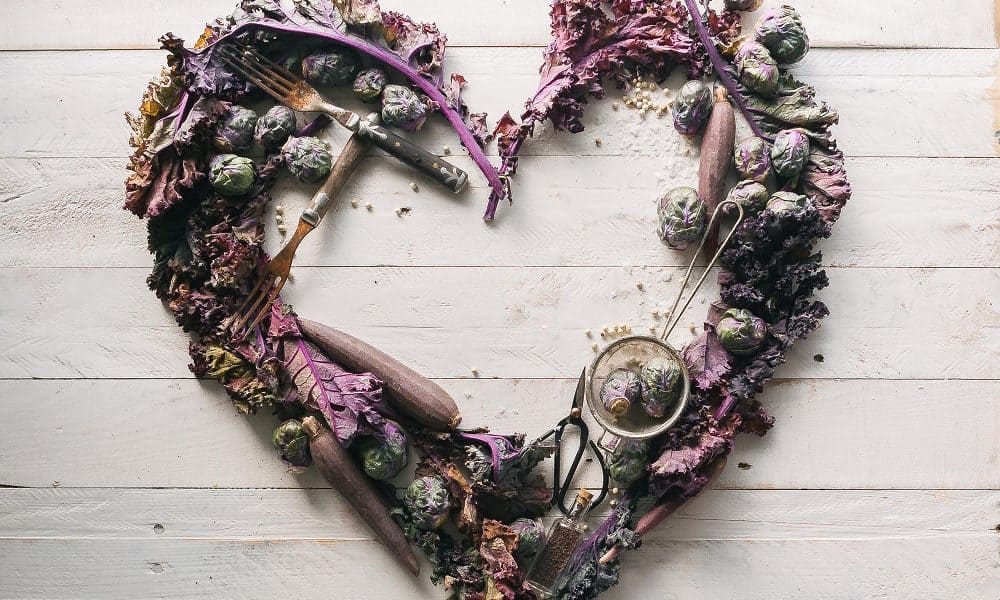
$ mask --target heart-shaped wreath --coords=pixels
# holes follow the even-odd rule
[[[137,115],[129,115],[134,153],[126,186],[126,208],[146,220],[154,266],[147,283],[193,338],[189,350],[195,375],[220,380],[242,413],[272,407],[282,420],[273,437],[290,470],[303,470],[322,451],[324,475],[370,503],[357,508],[397,555],[416,571],[410,548],[397,545],[387,528],[397,528],[426,553],[433,567],[432,580],[450,586],[466,598],[532,598],[523,572],[545,537],[536,518],[550,508],[553,497],[536,468],[547,453],[521,436],[448,429],[456,423],[436,407],[396,406],[382,397],[383,382],[370,373],[352,373],[350,356],[325,351],[336,332],[299,319],[280,299],[249,338],[232,341],[222,326],[239,308],[265,263],[263,215],[277,174],[284,166],[303,181],[319,181],[333,162],[326,144],[311,138],[331,121],[322,115],[299,129],[295,114],[275,108],[262,117],[238,104],[261,97],[260,91],[228,67],[219,51],[228,41],[251,47],[316,83],[354,82],[354,92],[365,101],[380,101],[388,124],[417,129],[428,112],[445,117],[492,188],[484,218],[492,219],[516,169],[518,152],[537,124],[547,120],[558,130],[581,132],[587,100],[603,97],[605,80],[626,91],[625,108],[660,114],[669,108],[651,99],[648,88],[682,67],[691,78],[671,104],[674,126],[688,136],[705,129],[699,190],[676,188],[659,200],[660,239],[680,249],[705,234],[705,215],[720,202],[735,135],[729,101],[718,102],[702,79],[716,75],[754,134],[735,148],[736,167],[743,179],[727,196],[747,212],[720,258],[721,299],[713,304],[703,330],[681,353],[693,385],[686,411],[673,428],[641,445],[625,444],[611,456],[610,472],[623,488],[610,513],[570,554],[554,593],[559,598],[592,598],[618,582],[619,551],[637,547],[643,535],[703,488],[723,466],[737,432],[765,433],[773,424],[756,397],[795,341],[815,330],[828,309],[812,295],[828,283],[813,244],[826,237],[850,195],[841,153],[829,131],[838,114],[777,65],[795,63],[809,48],[798,12],[787,6],[766,11],[749,36],[741,36],[741,11],[758,9],[761,0],[725,0],[725,11],[700,10],[694,0],[554,0],[551,11],[553,40],[544,55],[540,86],[517,123],[508,113],[489,134],[484,114],[471,114],[460,97],[465,78],[441,70],[446,38],[435,27],[380,8],[374,0],[244,0],[232,16],[211,23],[191,50],[169,33],[160,40],[171,55],[167,69],[148,88]],[[421,451],[415,478],[401,498],[387,482],[406,466],[412,447]],[[503,164],[495,169],[482,149],[495,134]],[[724,166],[706,174],[706,159]],[[389,98],[387,80],[402,82]]]

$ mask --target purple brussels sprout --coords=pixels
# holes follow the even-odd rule
[[[634,372],[625,368],[616,368],[609,373],[602,385],[600,391],[600,398],[605,409],[616,417],[624,415],[639,399],[642,391],[639,376]]]
[[[542,523],[539,519],[519,518],[510,523],[510,527],[518,536],[518,542],[514,553],[517,560],[523,563],[534,557],[541,548],[545,540],[545,531]]]
[[[742,206],[744,211],[756,213],[762,211],[765,207],[769,199],[768,190],[764,185],[755,181],[747,180],[739,182],[732,188],[727,196],[726,200],[735,202]]]
[[[741,45],[734,58],[735,70],[741,82],[752,91],[763,96],[774,96],[778,88],[780,73],[776,62],[770,55],[768,49],[758,42],[749,40]]]
[[[645,474],[648,461],[648,449],[645,441],[637,440],[627,440],[619,443],[609,458],[607,466],[610,478],[625,486],[629,486],[636,482]]]
[[[764,320],[752,314],[749,310],[732,308],[726,311],[716,327],[716,333],[722,345],[726,350],[735,355],[741,355],[752,354],[764,341],[767,331],[767,326]]]
[[[783,191],[774,193],[768,201],[765,208],[765,212],[777,215],[783,215],[796,213],[804,209],[808,203],[807,197],[793,192],[788,192]]]
[[[303,58],[301,65],[302,73],[306,80],[316,84],[325,85],[342,85],[352,81],[360,69],[360,60],[356,52],[345,48],[315,52]]]
[[[641,368],[639,377],[641,382],[641,407],[650,417],[657,418],[663,417],[667,409],[679,400],[682,391],[678,384],[682,378],[682,367],[675,358],[667,356],[657,356],[646,361]]]
[[[268,149],[280,147],[296,129],[297,124],[295,112],[289,108],[281,105],[277,105],[268,110],[257,120],[255,130],[255,139],[263,147]]]
[[[737,170],[743,178],[762,183],[766,180],[771,168],[771,147],[764,139],[754,136],[742,140],[737,146],[734,153],[735,164]]]
[[[217,127],[213,136],[212,142],[214,147],[221,152],[231,153],[244,151],[249,149],[253,143],[255,130],[258,118],[257,114],[253,110],[237,105],[233,105]]]
[[[673,104],[672,109],[673,123],[676,130],[683,135],[691,136],[696,134],[704,127],[708,120],[714,105],[712,87],[700,80],[690,80],[681,87]]]
[[[212,158],[209,165],[209,181],[213,189],[222,196],[240,196],[248,192],[256,179],[256,166],[252,159],[232,154],[220,154]]]
[[[370,68],[360,72],[355,79],[353,85],[353,91],[363,102],[373,102],[378,100],[387,84],[387,77],[384,71],[378,68]]]
[[[420,129],[426,119],[427,112],[426,107],[419,96],[409,88],[404,86],[390,84],[385,86],[382,95],[382,105],[381,116],[384,123],[402,128],[409,131],[416,131]]]
[[[771,150],[771,161],[775,171],[780,176],[786,178],[794,178],[802,171],[809,157],[810,149],[810,140],[803,129],[789,129],[778,132],[775,137]]]
[[[406,435],[395,422],[387,420],[383,432],[385,437],[373,436],[366,437],[359,441],[359,454],[364,470],[369,477],[378,480],[388,480],[397,475],[406,465],[408,461],[408,445]]]
[[[309,448],[308,437],[300,421],[293,419],[289,419],[278,425],[273,432],[272,441],[281,458],[293,471],[306,467],[312,462]]]
[[[425,530],[435,529],[443,525],[447,519],[452,506],[451,499],[443,479],[437,476],[423,476],[414,480],[404,493],[403,502],[414,524]]]
[[[333,159],[329,144],[314,137],[290,137],[282,147],[281,153],[286,165],[291,173],[300,181],[304,183],[315,183],[325,178],[329,173],[332,167]]]
[[[704,232],[706,224],[706,209],[704,204],[699,198],[695,189],[688,187],[679,187],[671,190],[659,199],[657,206],[658,222],[657,232],[662,243],[675,250],[684,250],[691,243],[700,239]]]
[[[725,0],[725,6],[728,10],[741,11],[750,11],[757,10],[762,4],[763,0]]]
[[[758,20],[754,27],[754,38],[769,50],[772,57],[780,64],[791,64],[799,61],[805,56],[809,49],[809,40],[799,14],[793,7],[787,5],[768,9]]]

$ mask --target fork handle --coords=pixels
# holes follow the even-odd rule
[[[385,127],[369,120],[361,120],[358,124],[357,133],[378,147],[405,163],[419,170],[455,193],[462,191],[468,183],[468,177],[467,173],[446,161],[441,159],[428,151],[397,135]]]
[[[318,225],[331,206],[334,198],[336,198],[364,156],[369,143],[356,133],[351,135],[332,168],[330,173],[314,195],[308,206],[300,216],[300,221],[310,226],[310,230]]]

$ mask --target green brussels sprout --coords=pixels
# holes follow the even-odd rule
[[[406,465],[408,461],[408,445],[406,436],[396,423],[387,420],[384,438],[373,436],[363,438],[359,443],[359,454],[364,470],[369,477],[378,480],[388,480],[397,475]]]
[[[272,440],[274,446],[283,461],[294,467],[307,467],[311,462],[311,458],[308,440],[308,436],[302,426],[301,422],[295,419],[289,419],[278,425],[273,431]]]
[[[373,102],[379,99],[387,83],[387,77],[384,71],[378,68],[370,68],[360,72],[355,79],[353,85],[353,91],[363,102]]]
[[[697,134],[706,124],[714,106],[713,90],[711,86],[700,80],[690,80],[681,87],[671,109],[674,127],[679,133],[689,136]]]
[[[662,243],[675,250],[684,250],[691,243],[700,239],[704,232],[706,224],[706,208],[694,189],[689,187],[679,187],[671,190],[659,199],[657,206],[658,222],[657,232]]]
[[[650,417],[657,418],[663,417],[669,407],[678,401],[682,392],[678,384],[682,378],[682,367],[675,358],[667,356],[656,356],[646,361],[641,368],[639,377],[641,381],[641,407]]]
[[[776,62],[770,55],[766,47],[756,41],[748,40],[741,45],[734,58],[735,70],[741,82],[752,91],[764,96],[773,96],[777,92],[780,73]]]
[[[220,154],[212,158],[209,165],[209,180],[212,187],[219,194],[225,196],[240,196],[248,192],[254,183],[256,176],[256,168],[252,159],[232,154]]]
[[[639,400],[641,393],[641,387],[638,374],[626,368],[616,368],[609,373],[601,387],[599,395],[603,405],[610,413],[616,417],[623,415]]]
[[[409,131],[418,131],[426,119],[426,107],[418,95],[409,88],[398,85],[390,84],[385,86],[382,95],[382,106],[381,115],[383,122],[389,125],[397,126]]]
[[[514,553],[517,560],[523,563],[535,556],[544,544],[545,538],[545,531],[543,525],[539,519],[518,518],[511,523],[510,527],[514,532],[518,534],[518,542]]]
[[[231,153],[244,151],[250,148],[253,142],[255,129],[258,118],[257,114],[252,110],[238,105],[233,105],[225,116],[217,126],[212,141],[214,148],[222,152]]]
[[[797,194],[793,192],[775,192],[768,201],[764,211],[776,215],[792,214],[801,211],[808,203],[806,196]]]
[[[757,10],[763,2],[763,0],[725,0],[725,6],[728,10],[749,11]]]
[[[281,105],[277,105],[271,108],[257,120],[254,139],[262,146],[269,149],[281,146],[296,129],[297,124],[295,112],[289,108]]]
[[[739,355],[751,354],[763,343],[767,332],[767,326],[763,319],[757,317],[747,310],[734,308],[726,311],[716,327],[716,333],[723,347],[732,354]]]
[[[787,5],[768,9],[758,20],[754,28],[754,36],[756,40],[768,48],[772,57],[780,64],[791,64],[799,61],[805,56],[809,49],[809,40],[799,14],[793,7]]]
[[[352,81],[360,68],[360,60],[356,52],[347,48],[315,52],[303,58],[301,65],[302,73],[306,80],[316,84],[325,85],[342,85]]]
[[[810,149],[810,139],[802,129],[790,129],[781,131],[776,135],[771,150],[771,161],[775,171],[780,176],[786,178],[792,178],[798,175],[804,167],[809,157]]]
[[[730,191],[726,199],[740,204],[746,212],[758,212],[763,210],[769,199],[768,190],[764,185],[755,181],[745,180],[737,183]]]
[[[281,153],[286,165],[291,173],[300,181],[304,183],[315,183],[325,178],[329,173],[332,167],[333,159],[329,144],[314,137],[290,137],[282,147]]]
[[[446,521],[451,509],[451,498],[443,480],[436,476],[424,476],[414,480],[407,489],[404,495],[403,502],[415,525],[426,530],[435,529],[441,526]]]
[[[637,440],[621,441],[609,458],[607,466],[610,478],[625,486],[630,486],[641,478],[645,474],[648,461],[647,456],[647,447],[645,442]]]
[[[737,146],[734,153],[735,164],[737,170],[743,178],[762,183],[765,182],[771,169],[771,148],[767,141],[755,136],[742,140]]]

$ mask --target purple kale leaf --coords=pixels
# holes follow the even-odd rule
[[[699,389],[709,390],[730,372],[729,354],[722,346],[715,332],[713,327],[709,327],[706,331],[686,345],[682,352],[682,357],[695,384]]]

